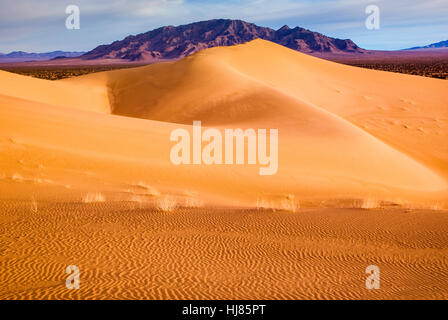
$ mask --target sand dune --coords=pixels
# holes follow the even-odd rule
[[[285,126],[284,120],[292,115],[296,118],[301,117],[289,104],[275,99],[268,106],[264,102],[266,93],[272,92],[330,112],[343,118],[384,141],[436,169],[447,178],[448,145],[444,142],[448,125],[448,88],[446,81],[350,67],[311,57],[262,40],[256,40],[248,44],[227,48],[214,48],[197,54],[175,63],[170,63],[83,77],[68,81],[82,84],[88,79],[90,84],[106,82],[111,90],[113,113],[156,120],[189,124],[196,119],[202,119],[205,124],[213,125],[246,122],[251,125],[261,116],[272,124],[277,124],[270,118],[275,113],[279,118],[279,125]],[[426,143],[429,138],[435,145]],[[297,125],[290,121],[291,126]]]
[[[110,113],[110,107],[107,88],[101,85],[97,86],[70,85],[60,82],[55,82],[38,79],[30,77],[26,77],[0,70],[0,95],[27,100],[39,103],[43,103],[56,106],[61,106],[73,108],[83,109],[96,112],[106,113]]]
[[[0,72],[0,212],[5,246],[1,247],[7,254],[0,262],[7,285],[0,292],[0,298],[70,297],[64,288],[53,287],[58,280],[55,271],[70,260],[67,256],[47,264],[41,260],[67,250],[61,243],[79,245],[78,258],[88,270],[89,288],[82,298],[114,297],[139,298],[357,298],[366,296],[356,290],[342,292],[325,286],[324,279],[337,269],[345,269],[351,286],[358,273],[350,270],[378,258],[405,283],[408,262],[430,278],[420,280],[427,286],[437,284],[443,289],[438,297],[446,297],[446,284],[439,284],[430,274],[445,275],[446,265],[436,248],[446,240],[436,229],[447,223],[441,215],[448,206],[448,82],[440,80],[349,67],[308,56],[262,40],[257,40],[243,45],[205,50],[182,60],[131,69],[106,72],[53,82]],[[170,133],[179,127],[191,131],[193,120],[201,120],[203,127],[279,129],[279,164],[276,176],[261,176],[255,165],[173,165],[170,161]],[[420,209],[418,217],[426,219],[425,230],[412,237],[419,229],[414,226],[394,236],[401,229],[383,225],[384,232],[377,233],[365,227],[366,211],[353,212],[346,208],[383,209],[399,218],[392,223],[406,225],[419,219],[393,207]],[[230,219],[237,219],[242,207],[267,209],[268,214],[241,221],[243,230],[226,229]],[[325,212],[316,214],[337,223],[321,225],[318,218],[305,219],[301,214],[311,207],[343,207],[328,218]],[[392,285],[382,297],[430,297],[430,291],[415,293],[412,285],[401,291]],[[296,236],[294,244],[306,262],[298,271],[290,259],[298,251],[288,251],[290,233]],[[237,268],[255,273],[253,277],[223,279],[224,270]],[[141,223],[151,223],[155,229],[141,238],[130,231]],[[83,231],[69,231],[67,220],[83,221]],[[15,241],[15,234],[29,234],[30,222],[37,230],[31,238]],[[150,270],[152,287],[135,279]],[[364,250],[373,250],[376,243],[386,251],[366,257]],[[31,284],[31,277],[51,274],[46,282]],[[48,235],[49,248],[37,243],[42,234]],[[215,207],[235,207],[228,217]],[[145,261],[147,255],[157,255],[161,264]],[[377,211],[374,220],[395,219]],[[205,281],[222,284],[221,291],[213,290]],[[344,251],[358,236],[360,243],[349,252]],[[346,219],[347,230],[337,229],[339,219]],[[175,232],[179,237],[168,246],[169,232]],[[200,251],[186,258],[196,242]],[[301,281],[290,277],[295,271],[302,272]],[[132,293],[120,291],[130,284],[136,289]],[[264,233],[272,227],[272,221],[279,224],[272,234]],[[261,280],[269,291],[257,291]],[[245,250],[238,245],[245,242],[254,250]],[[185,265],[176,260],[178,255],[186,257]],[[210,208],[202,215],[194,207]],[[395,262],[402,268],[397,271],[391,270]],[[242,263],[237,266],[229,262],[235,258]],[[119,262],[112,271],[111,259]],[[247,239],[250,227],[256,233]],[[100,278],[101,290],[93,282]],[[298,280],[302,290],[293,289]],[[234,251],[222,250],[228,244]],[[19,279],[22,287],[13,289]],[[341,279],[332,278],[334,285]]]
[[[54,82],[38,80],[2,72],[2,102],[1,118],[3,139],[16,139],[26,144],[24,151],[29,158],[42,158],[49,176],[69,162],[76,171],[56,174],[65,184],[78,185],[80,164],[85,163],[87,167],[109,186],[86,184],[90,188],[120,192],[123,182],[146,180],[156,188],[177,194],[188,188],[199,192],[202,198],[212,204],[235,203],[252,207],[259,198],[275,201],[291,195],[301,200],[372,197],[380,200],[446,204],[448,148],[444,140],[448,129],[448,83],[439,80],[353,68],[307,56],[266,41],[257,40],[241,46],[209,49],[177,62],[162,63],[144,67],[100,73]],[[279,169],[277,174],[267,179],[259,176],[255,166],[174,166],[169,162],[170,132],[179,127],[191,129],[192,120],[201,120],[204,126],[223,128],[279,128]],[[10,176],[15,173],[22,174],[15,164],[16,158],[3,174]],[[47,148],[59,155],[48,160]],[[118,115],[125,115],[129,118],[109,115],[107,109]],[[13,149],[18,146],[6,142],[5,147]],[[138,170],[129,170],[131,164],[142,168]],[[78,109],[99,112],[104,114],[92,114]],[[28,88],[22,95],[19,86]],[[41,149],[31,151],[27,146]]]

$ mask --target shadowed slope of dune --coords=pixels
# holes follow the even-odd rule
[[[51,105],[68,107],[104,113],[110,113],[108,90],[103,84],[91,85],[87,87],[80,84],[74,85],[61,82],[49,81],[28,77],[6,72],[0,70],[0,95],[3,95]]]

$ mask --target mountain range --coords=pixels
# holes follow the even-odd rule
[[[416,47],[405,49],[403,50],[413,50],[426,49],[443,48],[448,48],[448,40],[447,40],[431,44],[426,46]]]
[[[207,48],[219,46],[230,46],[245,43],[257,39],[264,39],[304,53],[324,52],[333,53],[363,53],[367,51],[360,48],[352,41],[348,39],[343,40],[329,37],[300,27],[291,28],[286,25],[277,30],[265,27],[261,27],[254,24],[239,20],[218,19],[177,26],[166,26],[145,33],[129,36],[120,41],[116,41],[108,45],[101,45],[80,57],[84,59],[125,59],[131,61],[142,61],[168,59],[178,59]]]
[[[121,40],[108,44],[99,46],[88,52],[55,51],[42,53],[32,53],[17,51],[6,54],[0,53],[0,62],[42,61],[65,57],[70,58],[79,58],[83,60],[112,59],[131,61],[155,62],[161,60],[181,59],[191,54],[207,48],[222,46],[231,46],[248,42],[257,39],[267,40],[300,52],[316,55],[335,54],[362,54],[372,52],[361,48],[349,39],[337,39],[299,27],[291,28],[286,25],[277,30],[271,28],[258,26],[241,20],[216,19],[177,26],[166,26],[136,35],[131,35]],[[415,47],[403,50],[415,50],[448,47],[448,40],[421,47]],[[343,55],[349,57],[355,55]]]
[[[0,61],[12,61],[16,62],[34,60],[42,61],[43,60],[49,60],[60,57],[67,57],[71,58],[78,57],[84,54],[86,52],[76,52],[60,51],[56,51],[40,53],[32,53],[21,51],[15,51],[7,54],[0,53]]]

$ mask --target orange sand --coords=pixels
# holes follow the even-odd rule
[[[446,236],[439,231],[446,227],[446,210],[448,206],[448,81],[355,68],[317,59],[262,40],[256,40],[243,45],[208,49],[181,60],[131,69],[106,72],[53,82],[0,72],[0,221],[2,230],[0,298],[357,298],[446,297],[448,285],[434,276],[446,276]],[[275,176],[259,176],[257,166],[174,166],[168,157],[174,143],[169,141],[171,131],[178,128],[191,129],[192,120],[201,120],[203,126],[223,128],[279,128],[279,170]],[[369,296],[364,287],[357,288],[364,276],[362,267],[371,260],[381,261],[395,278],[382,293]],[[59,270],[68,260],[83,264],[87,278],[85,291],[73,295],[60,286]],[[274,212],[218,210],[215,206],[278,209]],[[297,266],[295,256],[301,253],[307,259],[307,264]],[[224,272],[227,268],[242,271],[241,277]],[[353,211],[347,208],[379,209],[387,211]],[[380,229],[369,229],[370,222],[383,224]],[[412,214],[406,214],[392,207],[407,207]],[[346,208],[306,211],[313,207]],[[161,209],[174,212],[169,215],[160,214]],[[412,281],[415,269],[418,280]],[[338,269],[345,275],[333,274]]]
[[[295,213],[249,210],[201,209],[183,209],[168,213],[145,207],[139,208],[128,202],[91,204],[38,202],[39,213],[30,214],[29,203],[5,201],[2,205],[0,279],[0,299],[338,299],[448,299],[448,255],[447,212],[427,211],[340,209],[305,209]],[[377,265],[380,269],[380,289],[371,291],[365,288],[366,275],[365,270],[368,265]],[[67,290],[65,267],[76,264],[80,271],[80,290]]]

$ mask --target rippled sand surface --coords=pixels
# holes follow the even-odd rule
[[[448,211],[388,209],[365,210],[361,209],[302,209],[295,213],[269,210],[201,209],[179,209],[169,213],[147,208],[136,208],[132,203],[38,203],[38,212],[31,212],[29,202],[2,201],[0,211],[0,299],[411,299],[448,299],[448,293]],[[68,265],[77,265],[80,270],[80,290],[68,290],[64,284],[68,275],[64,272]],[[365,268],[370,265],[377,265],[380,269],[380,290],[367,290]]]

